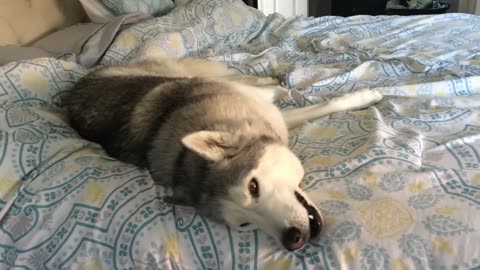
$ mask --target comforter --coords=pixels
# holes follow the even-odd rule
[[[197,215],[192,209],[164,204],[161,198],[170,191],[154,182],[147,172],[109,157],[99,145],[84,140],[70,127],[62,100],[74,84],[91,70],[71,62],[50,58],[12,62],[0,68],[0,268],[33,269],[406,269],[479,269],[480,262],[480,17],[464,14],[400,17],[396,16],[312,17],[285,18],[278,14],[266,16],[236,0],[194,0],[164,16],[136,23],[122,30],[101,60],[100,66],[153,57],[201,57],[224,62],[232,68],[248,74],[279,77],[290,89],[288,97],[278,102],[279,108],[286,109],[327,101],[335,96],[365,88],[377,89],[386,96],[381,102],[364,110],[336,113],[301,125],[290,133],[290,146],[303,162],[306,172],[302,187],[322,210],[326,218],[326,227],[321,236],[296,252],[289,252],[262,231],[240,232]]]

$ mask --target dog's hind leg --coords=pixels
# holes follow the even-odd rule
[[[305,122],[334,113],[344,111],[364,109],[376,103],[382,99],[382,94],[375,90],[364,89],[335,98],[325,104],[318,104],[294,109],[281,111],[288,128],[288,129],[292,129]]]

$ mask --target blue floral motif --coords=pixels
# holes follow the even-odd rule
[[[145,219],[152,215],[154,212],[154,210],[149,206],[146,207],[140,211],[140,213]]]
[[[390,174],[386,174],[382,176],[380,181],[379,183],[379,187],[383,190],[387,191],[388,192],[394,192],[399,191],[404,189],[405,185],[405,177],[399,173],[392,173]]]
[[[143,178],[141,179],[137,179],[136,182],[138,186],[142,186],[147,185],[147,180]]]
[[[398,241],[399,247],[403,254],[412,259],[417,266],[422,269],[435,269],[433,261],[433,257],[431,251],[425,243],[419,236],[412,234],[403,235]]]
[[[330,214],[336,215],[341,214],[343,214],[350,209],[350,206],[345,202],[341,201],[337,201],[329,200],[330,201],[325,201],[321,203],[321,208],[325,210]]]
[[[128,245],[126,244],[122,244],[124,243],[120,244],[119,256],[127,256],[128,254],[127,249],[128,251]]]
[[[53,252],[57,246],[56,246],[55,242],[50,242],[47,246],[47,248],[46,246],[48,252]]]
[[[372,190],[366,186],[364,185],[355,184],[348,181],[347,186],[347,192],[351,198],[355,200],[362,201],[370,199],[373,194]]]
[[[344,175],[351,171],[351,169],[345,164],[341,164],[340,166],[335,169],[340,172],[341,175]]]
[[[116,201],[112,199],[108,205],[107,204],[107,208],[111,210],[112,211],[114,211],[118,205],[119,203]]]
[[[17,252],[15,248],[6,248],[4,252],[4,253],[1,254],[1,257],[5,263],[9,266],[13,266],[14,265],[17,258]]]
[[[238,244],[240,253],[244,253],[249,254],[250,252],[250,242],[241,242]]]
[[[66,228],[62,227],[57,233],[57,235],[59,238],[63,238],[68,232],[68,230]]]
[[[202,257],[206,259],[212,259],[213,257],[213,255],[211,251],[211,247],[209,246],[201,246],[201,249]]]
[[[441,215],[433,215],[426,218],[423,222],[424,226],[430,233],[435,234],[441,236],[450,236],[473,232],[474,230],[465,225],[460,222],[453,219],[447,216]]]
[[[432,207],[438,202],[439,198],[440,197],[434,194],[430,194],[426,193],[428,194],[421,194],[412,196],[408,199],[408,203],[410,207],[417,209],[425,209],[431,207]]]
[[[361,230],[361,226],[360,226],[353,222],[349,221],[346,221],[334,227],[333,231],[327,234],[327,237],[329,241],[341,244],[349,242],[355,240],[360,236]]]
[[[250,265],[246,264],[238,264],[239,269],[242,270],[250,270]]]
[[[125,232],[133,234],[138,227],[138,225],[134,223],[130,222],[127,225],[127,229],[126,227]]]
[[[380,149],[381,150],[377,149],[375,149],[371,151],[373,152],[375,156],[385,156],[386,154],[386,152]]]
[[[300,250],[300,252],[305,258],[308,264],[313,265],[318,265],[321,261],[320,255],[318,249],[312,246],[306,246],[306,247]]]
[[[204,233],[204,230],[203,225],[200,221],[196,224],[192,225],[192,230],[193,228],[194,233],[196,236],[202,233]]]
[[[45,197],[45,199],[47,202],[52,201],[56,199],[56,192],[49,192],[44,195]]]
[[[96,223],[98,215],[98,213],[90,211],[88,211],[87,214],[86,218],[85,216],[85,221],[91,222],[92,223]]]
[[[381,246],[377,245],[368,245],[361,250],[360,258],[361,264],[361,270],[371,270],[388,269],[390,266],[390,258],[385,248]]]
[[[128,187],[123,188],[120,192],[124,197],[127,197],[128,195],[133,193],[133,191]]]

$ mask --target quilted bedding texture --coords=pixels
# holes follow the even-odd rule
[[[236,0],[193,0],[186,6],[177,8],[167,15],[134,24],[121,32],[101,61],[101,65],[157,56],[184,57],[203,57],[224,62],[241,72],[263,76],[278,76],[291,88],[289,97],[277,103],[283,109],[326,101],[335,96],[365,88],[377,89],[387,96],[380,103],[365,110],[338,113],[304,124],[291,132],[290,146],[302,160],[306,171],[303,187],[326,215],[326,228],[321,237],[295,252],[289,252],[262,231],[239,232],[198,215],[191,209],[163,204],[161,198],[169,191],[153,182],[147,172],[108,157],[100,146],[82,139],[68,124],[62,100],[72,87],[88,70],[74,63],[47,58],[15,62],[0,67],[0,243],[0,269],[295,269],[479,269],[480,263],[480,17],[465,14],[407,17],[357,17],[285,18],[278,14],[266,16]]]

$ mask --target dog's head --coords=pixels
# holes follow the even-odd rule
[[[201,131],[185,136],[182,141],[185,147],[195,153],[208,162],[208,172],[205,176],[208,187],[206,191],[197,190],[203,193],[205,199],[194,205],[199,213],[215,220],[226,223],[240,230],[251,230],[257,228],[261,229],[281,242],[285,248],[291,251],[301,248],[310,239],[319,234],[322,229],[323,221],[319,211],[298,186],[304,175],[304,170],[298,158],[284,145],[274,138],[263,136],[246,136],[224,132]]]

